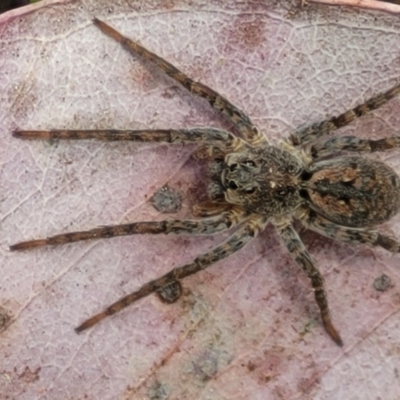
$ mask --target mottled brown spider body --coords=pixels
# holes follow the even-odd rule
[[[243,206],[248,212],[266,215],[270,217],[281,217],[292,213],[301,206],[307,206],[333,222],[350,227],[368,227],[377,225],[387,221],[399,212],[400,206],[400,179],[392,169],[382,162],[365,159],[361,157],[343,157],[327,159],[322,161],[303,161],[290,152],[273,146],[267,145],[255,149],[249,148],[236,153],[229,153],[224,157],[224,162],[216,160],[212,165],[213,174],[211,175],[213,182],[209,187],[209,197],[216,201],[223,199],[228,203]]]
[[[400,179],[392,169],[380,162],[352,156],[338,156],[339,153],[348,152],[368,153],[387,150],[400,147],[400,137],[393,137],[376,140],[366,140],[351,136],[326,138],[332,131],[348,124],[364,114],[381,106],[400,93],[400,84],[354,108],[338,116],[295,131],[287,141],[271,146],[245,113],[209,87],[194,81],[171,64],[127,38],[100,20],[94,19],[95,25],[130,51],[155,64],[169,76],[193,93],[204,98],[233,124],[239,136],[225,130],[209,128],[177,129],[115,130],[63,130],[41,131],[22,130],[13,132],[15,137],[23,139],[91,139],[107,141],[127,140],[140,142],[195,143],[201,144],[195,155],[205,159],[208,164],[208,188],[209,202],[194,206],[193,213],[197,218],[189,220],[146,221],[96,228],[91,230],[61,234],[43,239],[25,241],[10,246],[10,250],[22,250],[47,245],[58,245],[76,241],[136,234],[166,234],[209,235],[236,227],[234,233],[215,248],[196,257],[193,262],[174,269],[162,276],[145,284],[137,291],[127,295],[76,328],[76,332],[81,332],[143,297],[155,292],[164,302],[172,303],[181,296],[181,280],[208,267],[219,260],[227,257],[244,246],[270,223],[274,225],[285,247],[310,280],[326,331],[339,346],[343,342],[331,320],[323,278],[293,226],[294,220],[327,237],[351,243],[363,243],[373,246],[380,246],[392,252],[400,252],[400,242],[376,231],[375,226],[390,219],[400,208]]]
[[[374,226],[385,222],[398,213],[400,206],[400,179],[394,171],[383,163],[358,157],[340,157],[310,164],[309,171],[310,175],[308,181],[304,183],[304,196],[308,198],[310,207],[331,221],[341,225],[360,228]]]

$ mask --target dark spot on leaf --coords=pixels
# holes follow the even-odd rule
[[[170,392],[168,386],[159,382],[160,381],[156,381],[148,390],[148,396],[150,400],[168,400],[170,397]]]
[[[166,285],[159,289],[156,292],[161,301],[165,303],[170,304],[175,302],[178,300],[182,293],[182,287],[180,283],[180,282],[175,280],[175,281],[170,282]]]
[[[382,275],[375,279],[373,285],[374,288],[378,291],[385,291],[389,288],[391,284],[391,280],[390,277],[385,274],[382,274]]]
[[[152,205],[155,209],[161,213],[176,213],[181,209],[182,205],[182,197],[181,192],[166,185],[157,191],[149,200]]]

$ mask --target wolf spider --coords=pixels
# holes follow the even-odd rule
[[[400,147],[400,137],[391,137],[378,140],[361,139],[354,136],[323,138],[333,131],[348,124],[357,118],[381,106],[400,92],[400,84],[356,107],[338,116],[296,131],[285,141],[272,147],[246,114],[212,89],[191,79],[168,62],[127,38],[97,18],[92,21],[104,33],[118,42],[131,53],[136,54],[155,64],[170,77],[184,86],[187,90],[204,98],[234,125],[241,137],[225,130],[208,128],[178,129],[115,130],[56,130],[44,131],[18,130],[13,133],[14,137],[22,139],[91,139],[111,141],[164,142],[175,144],[197,143],[201,145],[197,154],[205,158],[209,166],[208,202],[194,207],[194,214],[197,219],[138,222],[97,228],[91,230],[61,234],[43,239],[25,241],[12,245],[10,250],[24,250],[47,245],[57,245],[84,240],[136,234],[167,234],[210,235],[237,227],[235,232],[225,241],[213,249],[197,257],[193,262],[174,269],[162,276],[145,284],[138,290],[120,299],[100,313],[88,319],[74,330],[79,333],[149,294],[156,293],[163,301],[172,303],[181,296],[181,280],[206,268],[242,248],[270,223],[274,225],[285,247],[310,280],[326,331],[340,347],[344,343],[331,320],[323,278],[293,226],[293,221],[298,220],[307,228],[327,237],[345,242],[379,246],[392,252],[400,252],[400,242],[378,232],[374,227],[392,218],[400,210],[400,179],[394,171],[382,162],[365,159],[359,156],[339,156],[339,152],[361,152],[368,153]]]

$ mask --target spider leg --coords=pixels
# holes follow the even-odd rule
[[[163,142],[176,144],[195,143],[211,143],[225,145],[227,148],[237,150],[243,145],[243,141],[227,131],[219,129],[209,128],[194,128],[192,129],[156,129],[134,130],[115,130],[111,129],[107,130],[20,130],[12,132],[14,137],[22,139],[53,139],[76,140],[84,140],[91,139],[103,141],[123,141],[146,142]]]
[[[209,144],[205,144],[198,147],[192,155],[199,160],[210,159],[224,159],[226,154],[221,147]],[[235,151],[240,150],[240,147],[243,147],[244,141],[234,136],[234,138],[238,141],[237,145],[234,141],[232,145],[229,142],[228,146],[229,146],[228,150],[232,149]]]
[[[202,203],[196,204],[192,207],[192,214],[196,217],[204,218],[205,217],[209,217],[220,214],[230,209],[231,208],[231,204],[223,202],[219,203],[211,201],[207,201]]]
[[[110,226],[105,226],[86,231],[82,231],[65,233],[46,238],[21,242],[10,246],[10,251],[29,249],[49,245],[60,245],[73,242],[95,239],[108,238],[118,236],[140,234],[169,234],[208,235],[214,234],[228,229],[244,221],[246,217],[244,210],[239,207],[232,206],[230,210],[219,215],[207,218],[192,220],[175,220],[153,221],[146,221]]]
[[[153,293],[159,292],[169,285],[176,286],[179,281],[189,276],[207,268],[218,261],[229,256],[243,247],[267,225],[267,218],[260,216],[255,216],[247,221],[237,232],[222,243],[210,251],[196,257],[193,262],[177,268],[173,269],[164,275],[143,285],[139,290],[128,295],[120,299],[108,307],[102,312],[88,319],[74,330],[79,333],[93,326],[105,318],[114,314],[140,299]]]
[[[370,246],[379,246],[393,253],[400,252],[400,242],[373,229],[363,228],[355,228],[343,226],[330,221],[319,214],[311,210],[307,210],[300,218],[304,226],[326,237],[344,242],[362,244],[366,244]]]
[[[324,281],[322,276],[298,235],[294,229],[290,222],[283,221],[285,222],[278,224],[277,222],[276,227],[287,249],[292,257],[310,279],[314,292],[316,301],[319,307],[324,327],[329,336],[340,346],[342,346],[343,342],[338,332],[334,326],[331,320],[327,297],[324,287]]]
[[[369,112],[379,108],[400,93],[400,84],[397,84],[387,91],[369,99],[364,103],[335,117],[333,117],[327,120],[313,124],[310,126],[300,129],[292,135],[290,139],[294,145],[300,145],[316,139],[324,135],[330,134],[333,131],[347,125],[353,121]]]
[[[339,151],[360,152],[365,152],[370,153],[378,151],[385,151],[400,147],[400,137],[393,136],[377,140],[362,139],[355,136],[344,136],[342,137],[333,137],[319,143],[312,145],[310,149],[311,156],[315,159],[321,157],[331,155]]]
[[[151,62],[158,66],[163,72],[186,88],[190,92],[206,99],[210,104],[213,107],[223,114],[228,120],[232,122],[248,143],[253,144],[259,144],[267,140],[260,134],[247,115],[225,98],[209,87],[199,82],[193,80],[170,63],[131,40],[121,35],[120,33],[104,22],[94,17],[93,22],[101,31],[115,40],[133,54],[138,54],[146,60]]]

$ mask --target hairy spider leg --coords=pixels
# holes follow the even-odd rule
[[[326,331],[336,344],[343,347],[343,342],[338,332],[334,326],[331,320],[327,297],[324,287],[324,280],[318,269],[297,233],[294,229],[290,222],[285,221],[282,223],[278,223],[275,225],[284,244],[294,260],[301,268],[309,279],[310,278],[317,305],[319,306],[322,320]]]
[[[238,231],[222,243],[210,251],[196,257],[193,262],[177,268],[158,278],[143,285],[139,290],[128,295],[122,298],[108,307],[102,312],[88,319],[74,330],[78,333],[91,327],[107,317],[116,313],[140,299],[153,293],[162,291],[167,286],[171,284],[176,285],[180,280],[207,268],[218,261],[229,256],[243,247],[262,230],[264,229],[268,221],[266,217],[254,216],[238,229]]]
[[[317,158],[331,155],[339,151],[360,152],[370,153],[380,151],[387,151],[400,147],[400,137],[394,136],[376,140],[362,139],[355,136],[345,136],[341,137],[333,137],[319,143],[312,145],[310,150],[311,156],[315,159]]]
[[[124,36],[104,22],[94,17],[93,23],[104,33],[118,42],[132,54],[137,54],[156,65],[165,73],[183,86],[190,92],[206,99],[210,105],[223,114],[228,120],[232,122],[245,140],[249,143],[253,145],[266,142],[266,138],[260,133],[250,120],[249,116],[211,88],[199,82],[193,80],[170,63],[128,38]]]
[[[369,112],[379,108],[385,104],[400,93],[400,84],[397,84],[387,91],[369,99],[364,103],[337,116],[323,121],[315,123],[307,127],[298,129],[290,138],[294,145],[301,145],[307,143],[320,137],[329,134],[333,131],[351,123],[356,119],[368,113]]]
[[[46,238],[21,242],[10,246],[10,250],[14,251],[19,250],[23,250],[50,245],[60,245],[73,242],[88,240],[114,237],[119,236],[139,234],[171,234],[208,235],[217,233],[229,229],[245,220],[246,213],[242,208],[238,207],[232,206],[230,210],[219,215],[212,217],[195,220],[178,220],[148,221],[101,227],[86,231],[73,232],[61,234]]]
[[[343,226],[330,221],[319,214],[311,210],[307,210],[302,216],[301,221],[305,227],[318,233],[326,237],[343,242],[361,244],[365,244],[371,246],[378,246],[394,253],[400,252],[400,242],[373,229],[365,228],[355,228]]]
[[[242,147],[244,143],[240,138],[236,137],[231,133],[225,130],[210,128],[195,128],[191,129],[156,129],[134,130],[116,130],[112,129],[102,130],[17,130],[13,132],[13,136],[20,139],[30,140],[37,139],[87,140],[90,139],[102,141],[123,141],[146,142],[163,142],[173,144],[200,143],[212,143],[216,145],[222,145],[229,149],[238,149]]]

